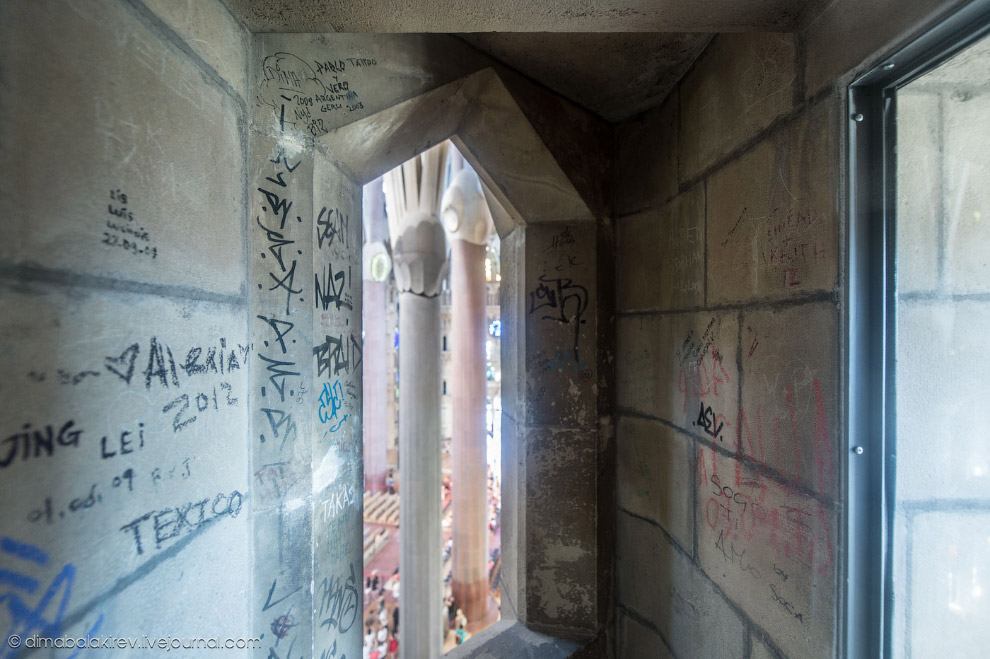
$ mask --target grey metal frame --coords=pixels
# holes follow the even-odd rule
[[[844,656],[852,658],[891,658],[891,595],[892,555],[888,552],[892,531],[896,461],[894,355],[896,321],[895,230],[895,182],[896,90],[990,32],[990,0],[975,0],[854,81],[849,88],[849,202],[847,318],[847,460],[845,624]]]

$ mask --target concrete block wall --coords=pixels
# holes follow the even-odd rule
[[[839,481],[839,224],[838,179],[839,96],[831,91],[808,97],[802,84],[805,61],[799,37],[789,34],[718,35],[664,105],[617,127],[616,184],[617,424],[616,656],[731,657],[832,657],[837,655]]]
[[[842,403],[843,272],[845,93],[853,78],[962,4],[958,2],[865,3],[840,0],[810,5],[796,34],[719,35],[662,106],[620,125],[616,129],[617,473],[618,534],[616,550],[616,656],[639,656],[642,647],[659,656],[693,656],[700,649],[719,657],[832,657],[841,655],[845,439]],[[929,240],[910,243],[912,265],[905,273],[916,287],[932,286],[925,263],[937,263]],[[932,103],[919,103],[917,121],[932,121]],[[915,171],[907,174],[929,184],[932,172]],[[693,638],[703,628],[717,640]],[[659,567],[647,556],[665,556]]]
[[[0,4],[0,172],[4,238],[0,253],[0,356],[6,375],[0,389],[0,626],[5,657],[10,634],[132,637],[137,643],[250,638],[251,490],[248,435],[249,365],[255,350],[249,333],[246,249],[247,187],[247,108],[244,82],[249,36],[218,2],[175,3],[145,2],[16,2]],[[184,646],[182,656],[205,656],[216,651]]]

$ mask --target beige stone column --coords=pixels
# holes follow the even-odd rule
[[[433,659],[441,655],[441,450],[440,405],[441,388],[440,285],[446,270],[446,241],[437,214],[446,149],[443,143],[386,175],[386,187],[396,282],[399,290],[399,381],[400,591],[400,656],[404,659]]]
[[[467,167],[455,176],[445,194],[441,206],[444,226],[451,244],[450,268],[451,306],[453,429],[451,453],[453,462],[452,499],[453,510],[452,589],[456,602],[470,621],[481,620],[487,614],[488,597],[487,461],[485,353],[486,323],[485,248],[491,225],[491,217],[477,174]]]

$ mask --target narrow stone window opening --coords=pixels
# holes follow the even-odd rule
[[[425,656],[447,652],[500,619],[501,393],[499,281],[492,276],[500,245],[478,176],[448,142],[426,152],[365,186],[364,305],[365,360],[364,365],[365,524],[364,533],[364,642],[368,650],[387,648],[396,634],[406,651],[421,649]],[[387,338],[386,327],[399,330]]]

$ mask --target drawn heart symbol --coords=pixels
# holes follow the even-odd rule
[[[107,370],[117,375],[129,385],[134,372],[135,364],[139,351],[139,343],[134,343],[122,352],[119,357],[105,357],[105,366]],[[117,368],[126,364],[126,374]]]

